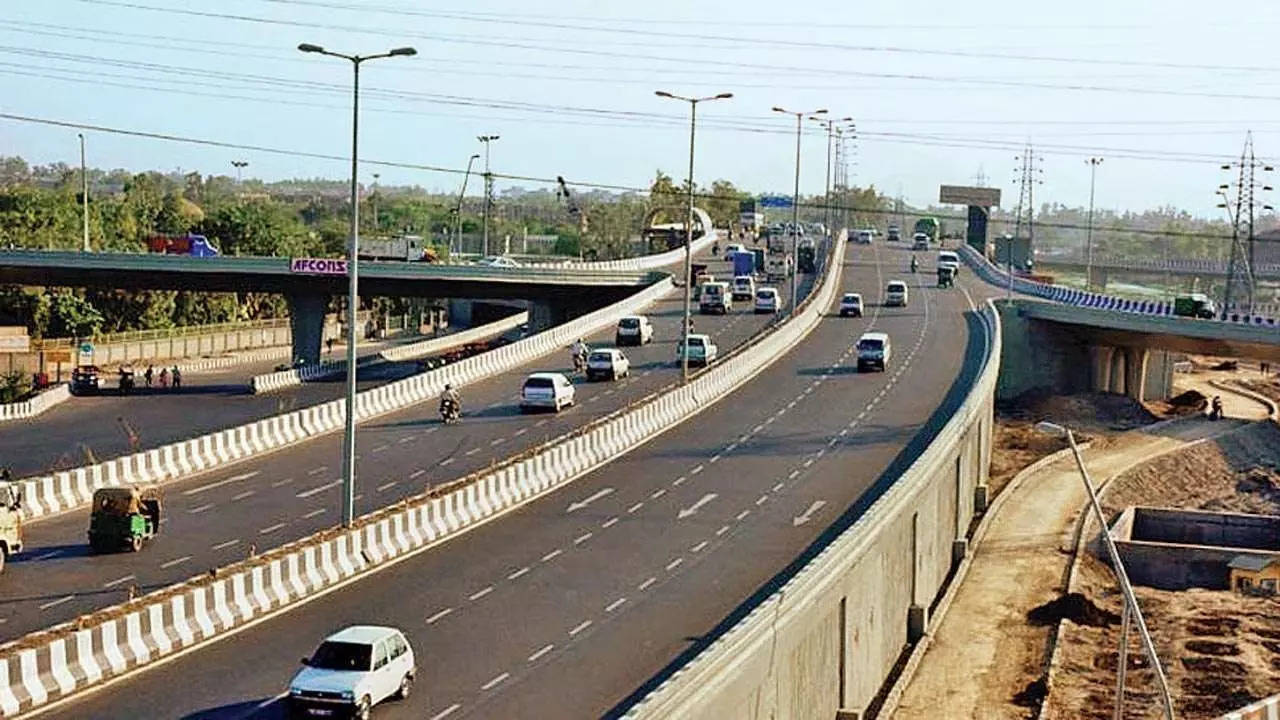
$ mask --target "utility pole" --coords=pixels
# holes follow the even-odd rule
[[[462,252],[461,238],[462,222],[461,211],[464,198],[469,177],[474,161],[480,157],[479,154],[472,154],[469,158],[467,166],[455,209],[455,231],[454,235],[455,239],[454,244],[457,247],[451,248],[451,252]]]
[[[82,251],[87,253],[91,251],[89,236],[89,202],[86,157],[84,135],[79,133],[80,156],[82,188]]]
[[[1086,250],[1086,290],[1092,290],[1093,238],[1093,228],[1096,174],[1097,167],[1104,161],[1102,157],[1092,157],[1085,161],[1090,165],[1090,175],[1091,173],[1088,219],[1088,224]]]
[[[827,129],[827,145],[826,168],[825,191],[823,207],[823,212],[825,232],[829,235],[831,234],[831,216],[830,209],[832,201],[832,148],[837,122],[853,122],[853,117],[846,117],[839,120],[816,118],[810,118]]]
[[[376,235],[379,227],[379,218],[377,210],[377,203],[378,181],[380,177],[380,173],[372,173],[373,181],[372,189],[370,194],[371,206],[371,212],[373,224],[373,231]]]
[[[800,158],[802,126],[802,120],[805,115],[817,116],[827,114],[827,109],[814,110],[810,113],[789,111],[776,106],[771,110],[781,113],[796,116],[795,184],[793,196],[792,247],[791,304],[789,313],[794,314],[798,299],[798,279],[799,273],[798,258],[799,224],[798,217],[800,168]]]
[[[484,144],[485,168],[484,172],[485,194],[483,208],[483,226],[482,257],[489,257],[489,235],[490,221],[493,193],[493,179],[490,170],[490,146],[492,142],[501,138],[497,135],[481,135],[476,138]]]

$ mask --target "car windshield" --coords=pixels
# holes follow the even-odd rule
[[[851,294],[847,294],[843,297],[842,302],[849,303],[858,303],[861,299],[856,295]]]
[[[592,352],[589,358],[589,361],[594,362],[610,362],[612,359],[612,354],[608,352]]]
[[[857,346],[858,350],[868,350],[877,351],[883,349],[883,341],[876,339],[868,339],[859,339]]]
[[[903,292],[906,290],[906,286],[901,283],[890,283],[886,289],[890,292]]]
[[[639,329],[640,323],[638,318],[624,318],[619,321],[619,327],[626,329]]]
[[[757,292],[757,299],[772,300],[775,294],[775,291],[771,290],[761,290]]]
[[[525,389],[550,389],[554,387],[553,381],[549,378],[536,377],[527,379],[524,385]]]
[[[310,667],[329,670],[366,671],[371,668],[371,646],[366,644],[326,641],[319,646],[309,663]]]

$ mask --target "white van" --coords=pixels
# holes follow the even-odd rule
[[[895,280],[888,283],[886,287],[884,303],[885,306],[899,306],[906,307],[908,304],[908,288],[905,282]]]
[[[702,314],[710,314],[714,313],[725,314],[732,309],[732,304],[727,283],[716,281],[702,284],[699,302],[699,309]]]
[[[732,300],[752,300],[755,294],[755,281],[753,277],[749,275],[738,275],[733,278]]]
[[[620,346],[625,345],[645,345],[653,340],[653,327],[647,317],[640,315],[629,315],[619,319],[615,334],[615,344]]]
[[[881,332],[869,332],[861,335],[856,343],[857,359],[857,368],[860,373],[872,367],[885,371],[891,356],[891,344],[888,334]]]
[[[773,287],[761,287],[756,290],[754,310],[755,313],[777,313],[781,311],[783,302],[777,289]]]

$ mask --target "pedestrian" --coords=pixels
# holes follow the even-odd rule
[[[152,365],[149,364],[144,374],[145,383],[148,388],[152,387],[154,369]]]
[[[179,367],[175,365],[172,370],[172,376],[173,386],[175,389],[181,387],[182,377],[181,372]]]
[[[1260,364],[1260,371],[1262,376],[1265,377],[1269,374],[1270,367],[1269,362],[1263,361]]]
[[[159,384],[161,388],[167,388],[169,379],[169,372],[167,368],[162,368],[159,374]]]
[[[326,341],[327,345],[327,350],[329,355],[332,355],[333,351],[334,339],[331,335]]]

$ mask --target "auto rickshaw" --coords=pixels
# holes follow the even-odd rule
[[[159,531],[161,516],[161,494],[158,487],[128,487],[101,488],[94,492],[88,537],[91,552],[97,553],[110,552],[123,549],[135,552],[140,550],[144,542],[155,536]]]
[[[133,391],[136,387],[134,374],[135,374],[134,368],[130,365],[121,365],[118,371],[119,376],[118,385],[120,394],[126,395]]]
[[[942,288],[950,288],[954,286],[955,268],[947,266],[942,266],[937,268],[937,287]]]

